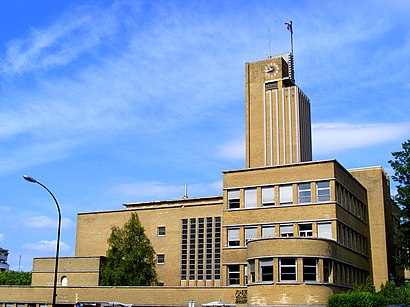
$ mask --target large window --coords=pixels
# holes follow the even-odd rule
[[[236,190],[229,190],[228,193],[228,208],[231,209],[235,209],[240,208],[240,190],[238,189]]]
[[[317,280],[317,260],[314,258],[304,258],[303,261],[303,281],[312,282],[314,281],[315,283]]]
[[[296,258],[280,258],[279,261],[280,277],[280,281],[296,281],[297,279],[297,265]]]
[[[330,283],[331,281],[330,277],[331,275],[331,267],[332,265],[331,260],[325,259],[323,261],[323,272],[324,282],[326,283]]]
[[[228,285],[239,285],[240,283],[240,265],[228,265]]]
[[[257,239],[257,227],[245,227],[245,243],[249,242],[248,241]]]
[[[293,204],[293,198],[292,185],[284,185],[279,187],[280,204],[283,205]]]
[[[275,235],[275,226],[273,225],[263,225],[262,228],[262,238],[273,238]]]
[[[330,182],[328,181],[320,181],[322,182],[317,182],[317,202],[325,202],[330,201]]]
[[[262,187],[262,205],[265,206],[270,206],[275,204],[274,186],[270,186],[268,187]]]
[[[255,277],[255,260],[249,260],[249,269],[250,279],[250,283],[252,283],[256,282]]]
[[[283,237],[292,237],[294,236],[293,229],[293,225],[291,224],[281,224],[280,227],[280,236]]]
[[[300,224],[298,225],[299,229],[299,237],[312,237],[312,223],[307,223],[305,224]]]
[[[257,207],[257,189],[255,188],[248,188],[246,189],[245,190],[245,194],[244,207],[247,208],[253,208]]]
[[[272,282],[273,280],[273,260],[272,258],[269,258],[265,259],[261,259],[259,260],[260,266],[260,281],[263,282]]]
[[[332,239],[332,226],[331,222],[322,222],[317,224],[318,228],[318,237]]]
[[[308,183],[304,183],[298,184],[298,199],[299,203],[311,203],[311,184],[310,182]]]
[[[228,229],[228,246],[232,247],[233,246],[240,246],[240,229],[238,228],[232,228]]]

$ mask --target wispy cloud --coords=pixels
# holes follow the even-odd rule
[[[245,141],[243,137],[242,139],[234,140],[228,142],[228,143],[224,144],[219,148],[218,152],[218,156],[222,158],[222,159],[237,160],[243,160],[245,157]]]
[[[33,243],[28,243],[23,245],[23,248],[40,252],[51,252],[56,250],[56,240],[52,241],[43,240]],[[70,246],[64,243],[65,242],[60,242],[60,243],[59,247],[61,252],[67,252],[70,250]]]
[[[4,241],[5,239],[5,238],[4,234],[0,233],[0,242]]]
[[[366,124],[334,123],[318,123],[313,125],[313,138],[314,154],[324,154],[335,153],[346,150],[355,149],[397,140],[401,140],[407,137],[410,133],[410,122],[403,123],[388,123]]]
[[[94,6],[82,6],[61,17],[59,20],[49,27],[42,29],[32,29],[26,37],[13,40],[8,43],[7,53],[5,59],[0,66],[0,72],[4,74],[18,74],[35,70],[52,68],[52,67],[64,65],[74,60],[84,53],[96,48],[101,44],[109,39],[117,30],[117,20],[106,11]]]
[[[137,182],[133,183],[123,184],[111,189],[111,193],[118,194],[135,199],[138,201],[152,200],[173,199],[184,197],[184,182],[179,185],[169,185],[165,183],[157,182]],[[188,197],[195,197],[211,195],[220,195],[222,192],[222,181],[215,181],[217,182],[205,183],[195,183],[193,184],[187,183]]]
[[[24,221],[24,223],[27,227],[32,228],[44,228],[44,229],[48,228],[52,228],[52,229],[56,228],[57,224],[57,220],[56,219],[52,219],[48,217],[44,216],[37,216],[35,217],[31,217]],[[73,224],[72,220],[68,218],[62,218],[62,228],[70,228],[74,225]]]

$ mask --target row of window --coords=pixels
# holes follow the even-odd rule
[[[221,240],[221,217],[207,217],[205,218],[198,218],[182,219],[181,244],[181,267],[180,276],[181,280],[205,280],[220,279]]]
[[[243,226],[227,227],[227,236],[228,240],[227,245],[229,247],[244,246],[248,241],[261,238],[288,237],[313,237],[313,236],[321,238],[332,239],[332,223],[329,221],[322,222],[309,222],[290,224],[267,224],[247,226]]]
[[[236,286],[257,283],[292,282],[323,283],[332,283],[350,286],[364,282],[369,272],[352,266],[329,259],[312,258],[312,257],[307,258],[285,257],[280,258],[269,257],[265,258],[255,259],[249,260],[248,265],[235,264],[227,265],[227,285]],[[300,265],[302,270],[297,270]]]
[[[369,251],[368,243],[368,239],[363,235],[346,225],[339,222],[337,224],[337,241],[341,244],[347,247],[365,255],[367,255]]]
[[[244,209],[254,208],[262,206],[272,206],[278,203],[281,205],[306,204],[315,202],[320,203],[330,201],[330,181],[320,181],[318,182],[308,182],[296,184],[294,185],[290,184],[275,186],[269,186],[246,188],[243,189],[243,200],[241,203],[241,189],[232,189],[227,191],[228,199],[228,209],[235,209],[246,208]],[[295,201],[293,191],[294,187],[297,188],[297,198]],[[311,191],[315,191],[315,196],[314,198]],[[260,199],[260,204],[258,204],[258,199]]]
[[[336,187],[336,202],[341,206],[350,212],[358,218],[364,221],[365,222],[367,222],[367,206],[355,196],[348,190],[339,184],[337,184]]]

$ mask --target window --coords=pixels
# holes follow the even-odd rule
[[[332,226],[331,222],[325,222],[323,223],[319,223],[317,224],[318,228],[318,237],[323,238],[332,239]]]
[[[165,262],[165,255],[163,254],[157,254],[157,264],[164,264]]]
[[[255,278],[255,260],[249,260],[249,265],[250,279],[250,283],[254,283],[256,281]]]
[[[274,192],[274,188],[273,186],[271,187],[262,187],[262,205],[265,206],[270,206],[275,204],[275,197]]]
[[[245,195],[244,204],[245,208],[253,208],[257,207],[257,189],[255,188],[247,188],[249,189],[245,189]]]
[[[273,280],[273,259],[271,258],[267,258],[269,259],[261,259],[259,260],[260,266],[260,281],[263,282],[272,282]]]
[[[298,184],[298,199],[299,203],[311,203],[311,184],[310,182],[308,183],[304,183]]]
[[[228,265],[228,285],[239,285],[240,283],[240,265]]]
[[[181,280],[186,280],[187,278],[187,262],[188,256],[187,258],[188,251],[188,247],[187,249],[188,243],[188,220],[183,218],[182,223],[182,232],[181,237],[182,235],[181,246],[181,272],[180,276]]]
[[[245,227],[245,243],[249,242],[248,241],[257,239],[257,227]]]
[[[299,224],[299,237],[312,237],[312,223],[308,223],[306,224]]]
[[[273,225],[263,225],[262,228],[262,238],[273,238],[275,235],[275,226]]]
[[[230,228],[232,229],[228,229],[228,246],[240,246],[240,229],[238,228]]]
[[[331,264],[332,264],[330,260],[326,259],[324,259],[323,262],[323,273],[324,281],[325,283],[329,283],[331,282],[330,278],[331,270]]]
[[[317,279],[317,260],[313,258],[304,258],[303,261],[303,281],[315,281],[316,283]]]
[[[236,190],[229,190],[228,193],[228,208],[231,209],[235,209],[240,208],[240,190],[238,189]]]
[[[280,186],[279,192],[280,200],[280,204],[283,205],[289,204],[293,204],[293,198],[292,185],[282,185],[284,186]]]
[[[330,201],[330,182],[328,181],[320,181],[322,182],[317,182],[317,202],[325,202]]]
[[[160,236],[165,236],[166,232],[166,227],[164,226],[159,226],[157,229],[157,235]]]
[[[294,258],[281,258],[279,260],[280,276],[280,280],[283,281],[296,281],[297,279],[297,268],[296,259]]]
[[[61,279],[61,286],[65,287],[68,286],[68,278],[65,276],[64,275]]]
[[[280,236],[283,237],[293,237],[293,225],[291,224],[286,224],[288,225],[282,224],[284,225],[280,225]]]

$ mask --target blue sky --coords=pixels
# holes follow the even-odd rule
[[[391,174],[388,162],[392,151],[399,150],[410,134],[410,23],[410,2],[395,0],[361,1],[259,1],[254,0],[222,1],[84,1],[8,0],[0,3],[0,246],[10,250],[9,261],[12,270],[31,270],[33,257],[54,256],[57,211],[51,197],[39,186],[23,181],[22,174],[30,175],[50,188],[60,203],[63,217],[61,256],[74,255],[75,245],[76,217],[78,212],[123,209],[122,203],[183,197],[185,181],[190,197],[220,195],[222,191],[222,170],[244,168],[245,113],[244,104],[244,63],[267,58],[269,31],[272,55],[289,52],[289,34],[283,22],[294,21],[295,80],[311,100],[314,159],[335,158],[347,168],[381,165]]]

